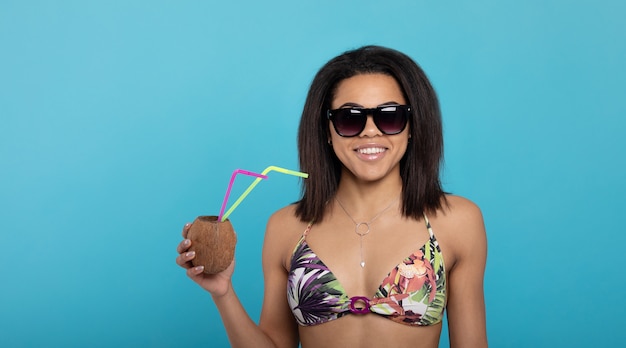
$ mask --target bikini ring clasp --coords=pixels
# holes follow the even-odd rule
[[[350,303],[349,308],[351,313],[356,314],[366,314],[370,312],[370,303],[368,298],[367,297],[359,296],[355,296],[350,298]],[[365,306],[361,308],[357,308],[355,305],[360,302],[362,302]]]

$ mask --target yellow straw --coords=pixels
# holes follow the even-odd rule
[[[254,180],[249,186],[238,198],[222,217],[221,221],[225,221],[228,217],[234,210],[252,190],[252,189],[263,179],[259,177]],[[290,170],[279,167],[273,166],[268,166],[262,173],[262,175],[266,175],[269,171],[276,171],[284,174],[296,176],[306,178],[308,178],[308,174],[306,173]]]

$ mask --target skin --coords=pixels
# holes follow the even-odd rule
[[[424,222],[402,217],[398,200],[402,187],[399,164],[409,141],[408,128],[398,135],[383,135],[369,116],[365,129],[357,137],[340,137],[329,123],[331,146],[343,165],[337,196],[356,222],[369,221],[392,203],[391,207],[372,222],[370,233],[363,238],[363,255],[367,267],[360,267],[360,237],[355,232],[355,224],[334,200],[329,202],[324,220],[314,225],[307,237],[308,244],[333,272],[349,296],[373,296],[380,283],[392,268],[427,242],[429,235]],[[286,286],[292,250],[308,225],[295,218],[295,206],[288,206],[273,214],[268,222],[263,249],[263,267],[265,282],[264,301],[259,325],[255,324],[246,313],[236,295],[231,282],[234,264],[220,274],[209,276],[202,274],[201,268],[192,268],[189,262],[195,256],[187,251],[191,243],[186,237],[189,225],[183,229],[183,241],[178,247],[177,263],[187,269],[187,275],[211,294],[221,315],[233,347],[297,347],[299,342],[305,347],[382,347],[437,347],[443,324],[421,327],[412,327],[396,323],[377,315],[349,315],[321,325],[302,327],[297,325],[288,306]],[[487,347],[483,288],[483,280],[486,258],[486,236],[481,212],[475,204],[462,197],[448,195],[446,208],[428,217],[443,253],[448,287],[447,310],[451,347]],[[345,79],[338,86],[331,108],[352,107],[372,108],[385,104],[406,104],[401,89],[392,77],[380,74],[364,74]],[[365,148],[377,148],[379,153],[368,155],[358,152]]]

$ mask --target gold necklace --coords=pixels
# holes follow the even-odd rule
[[[361,257],[360,265],[363,269],[365,266],[365,262],[363,256],[363,237],[370,232],[371,223],[379,217],[386,211],[392,207],[399,199],[399,197],[394,200],[385,208],[373,217],[370,221],[366,222],[357,222],[350,214],[343,205],[339,199],[336,196],[335,199],[339,205],[346,214],[353,222],[355,225],[355,232],[360,238],[360,259]],[[364,231],[361,226],[365,226],[366,228]]]

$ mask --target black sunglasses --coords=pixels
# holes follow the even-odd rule
[[[367,121],[367,116],[371,114],[374,122],[378,129],[385,135],[392,135],[399,134],[405,129],[411,109],[409,105],[386,105],[373,108],[343,108],[327,111],[327,117],[333,124],[335,130],[341,137],[351,137],[359,135],[365,128]]]

